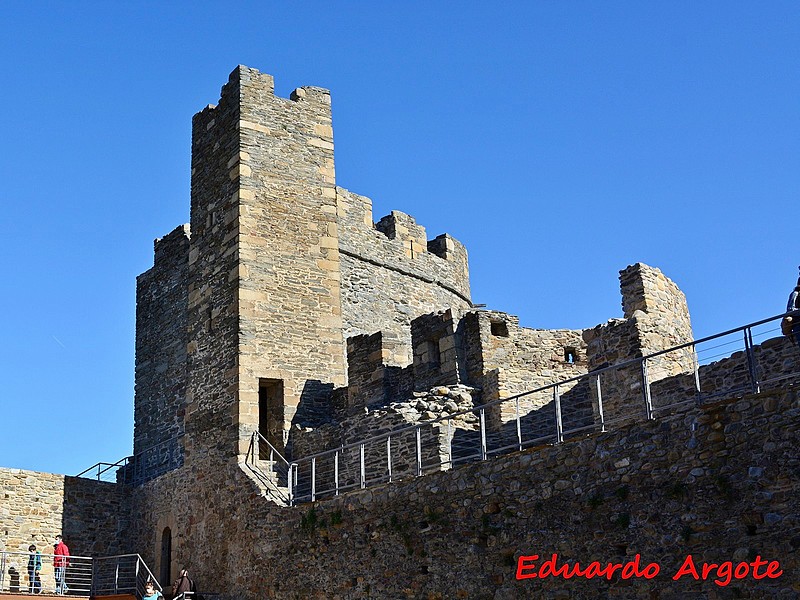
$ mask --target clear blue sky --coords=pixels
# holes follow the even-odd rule
[[[3,272],[0,282],[0,465],[74,474],[100,460],[115,461],[131,451],[134,350],[135,276],[152,266],[152,241],[188,220],[191,116],[213,102],[232,68],[241,63],[274,75],[280,96],[303,84],[332,89],[338,184],[373,198],[375,219],[395,208],[414,215],[432,237],[447,231],[467,244],[471,260],[473,301],[519,315],[526,326],[583,328],[621,315],[617,271],[638,260],[659,267],[686,292],[697,337],[781,312],[797,276],[800,159],[800,2],[709,2],[223,2],[5,2],[0,30],[0,76],[4,90],[0,122],[0,184]]]

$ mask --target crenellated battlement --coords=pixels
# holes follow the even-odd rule
[[[372,200],[337,186],[337,215],[339,227],[339,247],[342,270],[342,308],[346,337],[380,331],[392,332],[404,340],[406,364],[413,362],[409,325],[415,317],[437,310],[452,308],[463,310],[471,307],[467,251],[461,242],[444,233],[433,240],[427,240],[426,230],[410,215],[395,210],[374,224],[372,214]]]
[[[395,210],[373,223],[372,202],[370,198],[352,192],[337,186],[337,213],[340,226],[345,234],[350,234],[350,237],[361,235],[370,235],[366,232],[377,232],[383,234],[383,238],[371,234],[371,239],[377,244],[384,244],[395,251],[400,250],[405,257],[413,259],[428,253],[447,261],[458,264],[459,280],[466,280],[466,288],[458,291],[468,296],[468,269],[466,249],[462,243],[447,233],[440,234],[435,239],[428,239],[426,229],[423,225],[418,224],[414,217],[403,212]],[[433,272],[429,277],[438,277],[442,274]],[[395,242],[394,244],[386,244],[387,240]]]

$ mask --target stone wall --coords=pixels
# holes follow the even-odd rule
[[[157,445],[165,443],[175,445],[174,451],[167,453],[180,456],[182,452],[178,439],[183,435],[186,393],[186,361],[189,228],[185,224],[154,243],[155,257],[154,266],[137,278],[136,354],[134,417],[134,454],[138,454]]]
[[[796,598],[800,562],[797,551],[800,535],[796,441],[800,419],[800,402],[795,391],[790,391],[721,402],[572,442],[524,452],[443,473],[348,494],[340,498],[280,511],[282,521],[276,524],[274,514],[252,532],[253,557],[230,571],[227,585],[244,598],[523,598],[639,598],[680,599],[693,597]],[[654,579],[612,580],[514,579],[520,555],[548,557],[557,552],[562,562],[625,562],[640,554],[643,563],[658,562],[662,572]],[[780,561],[783,575],[777,579],[735,580],[725,589],[708,580],[670,579],[689,553],[698,562],[752,561],[757,556]]]
[[[26,552],[30,544],[35,544],[43,554],[51,553],[54,535],[61,534],[74,556],[107,556],[121,553],[127,542],[129,525],[128,500],[131,489],[111,483],[53,474],[0,467],[0,549],[11,552]]]
[[[464,318],[463,335],[469,384],[483,388],[485,402],[508,397],[587,373],[586,346],[582,339],[582,330],[552,330],[532,329],[520,327],[518,317],[497,311],[478,311],[469,313]],[[524,415],[551,402],[553,398],[552,389],[524,396],[520,401],[520,412]],[[500,407],[503,423],[516,416],[516,404],[504,403]],[[572,390],[573,384],[561,386],[560,393],[565,394]]]
[[[765,340],[762,344],[752,346],[753,368],[759,386],[762,390],[780,388],[789,380],[794,379],[800,370],[800,351],[787,336]],[[703,398],[739,395],[753,392],[755,385],[746,352],[738,351],[730,356],[711,363],[699,366],[698,377],[700,384],[700,393]],[[693,373],[663,379],[652,385],[651,394],[655,408],[695,399],[697,395],[696,381]]]
[[[665,276],[659,269],[640,263],[636,263],[620,272],[620,282],[624,317],[628,319],[636,318],[638,324],[641,352],[645,355],[684,344],[693,340],[693,336],[688,308],[685,296],[675,283]],[[693,370],[694,360],[691,347],[648,361],[648,376],[651,381],[656,381]]]
[[[240,72],[237,68],[223,88],[218,107],[210,105],[192,117],[191,236],[188,263],[187,340],[187,412],[185,420],[185,463],[205,464],[215,452],[236,454],[238,441],[237,414],[239,299],[238,287],[239,267],[239,183],[237,165],[229,162],[239,154],[240,88],[239,80]]]
[[[240,72],[240,147],[237,159],[240,190],[239,243],[239,417],[243,436],[257,427],[259,380],[282,381],[285,429],[302,403],[313,403],[327,397],[335,386],[345,385],[346,373],[340,290],[339,242],[330,93],[317,87],[300,87],[287,99],[275,97],[271,76],[241,67]]]
[[[587,359],[589,372],[691,342],[693,337],[686,299],[675,283],[664,276],[659,269],[638,263],[620,271],[620,278],[624,319],[614,319],[583,332],[583,339],[587,346]],[[638,418],[644,406],[641,367],[639,363],[633,365],[601,373],[601,387],[603,391],[603,408],[608,421]],[[691,346],[647,361],[647,378],[652,383],[694,371],[695,360]],[[593,403],[597,400],[594,386],[592,392]]]
[[[471,307],[466,248],[453,238],[444,234],[426,243],[426,231],[408,215],[395,211],[373,225],[371,200],[337,187],[339,236],[342,279],[341,283],[344,332],[346,337],[382,331],[393,334],[403,341],[406,359],[398,366],[404,366],[412,362],[410,322],[420,315],[451,308],[462,310]]]

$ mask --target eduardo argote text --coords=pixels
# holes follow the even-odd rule
[[[660,564],[652,562],[644,564],[638,553],[629,561],[615,563],[594,561],[584,565],[579,562],[568,563],[560,560],[557,553],[553,553],[549,558],[542,558],[538,555],[520,555],[517,561],[516,579],[544,579],[548,577],[598,579],[604,578],[610,580],[616,575],[623,579],[641,578],[652,579],[661,573]],[[751,561],[743,562],[724,561],[719,563],[695,561],[692,555],[687,555],[679,568],[673,573],[667,574],[674,580],[712,580],[714,584],[724,587],[734,580],[750,579],[757,580],[778,578],[783,574],[778,561],[770,561],[757,556]]]

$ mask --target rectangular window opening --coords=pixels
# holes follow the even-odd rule
[[[496,337],[509,337],[508,327],[506,322],[502,320],[491,320],[490,323],[491,334]]]
[[[565,347],[564,352],[564,360],[568,363],[573,364],[578,362],[578,357],[576,348],[572,347]]]

